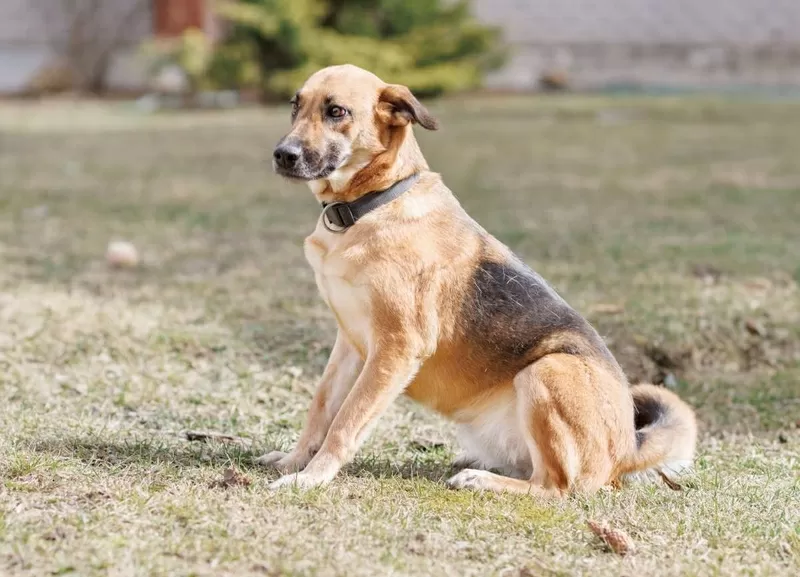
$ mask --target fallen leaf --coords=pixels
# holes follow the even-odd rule
[[[766,330],[761,323],[754,319],[747,319],[745,322],[745,327],[748,332],[753,335],[762,337],[766,335]]]
[[[186,431],[185,436],[188,441],[197,442],[206,442],[210,440],[226,443],[245,443],[247,440],[243,438],[231,435],[213,432]]]
[[[619,529],[610,528],[606,523],[602,524],[592,520],[588,520],[587,523],[592,532],[600,538],[612,551],[621,556],[635,553],[635,545],[631,538],[623,531]]]
[[[659,470],[657,472],[661,478],[670,489],[677,491],[682,491],[683,487],[679,484],[673,480],[668,477],[663,471]]]
[[[233,467],[229,467],[224,470],[222,479],[212,484],[215,486],[225,488],[240,486],[247,487],[252,483],[250,479],[242,473]]]

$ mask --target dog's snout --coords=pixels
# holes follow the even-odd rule
[[[299,144],[294,142],[283,142],[278,145],[274,151],[273,156],[275,162],[278,167],[285,169],[291,169],[295,167],[301,155],[302,150]]]

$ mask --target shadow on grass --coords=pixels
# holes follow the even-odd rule
[[[150,468],[167,466],[185,470],[205,468],[218,469],[234,466],[243,470],[261,472],[270,477],[280,476],[276,471],[256,464],[256,460],[265,451],[233,443],[175,441],[156,438],[114,441],[90,436],[71,437],[30,440],[22,443],[25,447],[35,453],[54,458],[76,460],[88,466],[114,471],[134,467]],[[455,472],[445,451],[436,449],[429,452],[416,452],[409,457],[398,459],[370,454],[360,456],[344,468],[345,474],[356,477],[377,478],[426,479],[435,482],[443,481]]]
[[[77,460],[91,466],[111,468],[135,466],[172,465],[184,468],[235,465],[251,466],[258,455],[256,452],[237,444],[193,442],[186,441],[182,443],[155,438],[116,441],[89,436],[70,437],[33,440],[24,443],[30,450],[50,456]]]
[[[454,474],[458,469],[454,468],[449,459],[443,458],[437,450],[434,454],[419,453],[402,460],[394,460],[383,456],[367,455],[357,458],[344,469],[347,474],[358,477],[417,479],[424,479],[436,482],[442,482]]]

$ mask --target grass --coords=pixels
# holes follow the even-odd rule
[[[444,131],[420,135],[426,155],[471,213],[549,279],[565,297],[599,327],[633,379],[666,382],[696,406],[703,427],[697,470],[680,492],[649,484],[553,504],[528,498],[447,491],[443,486],[454,450],[452,427],[406,400],[388,412],[357,459],[330,487],[305,493],[266,491],[275,474],[253,466],[254,457],[274,448],[288,448],[298,434],[311,393],[333,341],[334,322],[319,299],[300,247],[318,212],[307,189],[282,183],[271,174],[268,154],[288,120],[285,109],[143,116],[122,105],[5,103],[0,108],[0,480],[0,575],[654,575],[792,575],[800,572],[800,291],[800,130],[800,105],[701,100],[605,100],[571,97],[470,99],[435,104]],[[629,532],[639,551],[624,560],[602,549],[586,528],[586,519],[606,521]],[[109,271],[102,258],[106,243],[120,237],[138,245],[145,264],[134,271]],[[197,429],[235,435],[233,442],[188,442],[184,431]],[[252,484],[225,488],[218,483],[227,467],[239,468]]]

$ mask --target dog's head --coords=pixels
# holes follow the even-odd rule
[[[309,181],[347,182],[360,170],[367,166],[378,156],[387,152],[398,140],[395,136],[412,122],[430,130],[437,129],[437,122],[406,86],[386,84],[372,73],[351,65],[341,65],[323,69],[312,75],[292,99],[291,131],[278,142],[273,155],[273,164],[277,173],[288,178]]]

